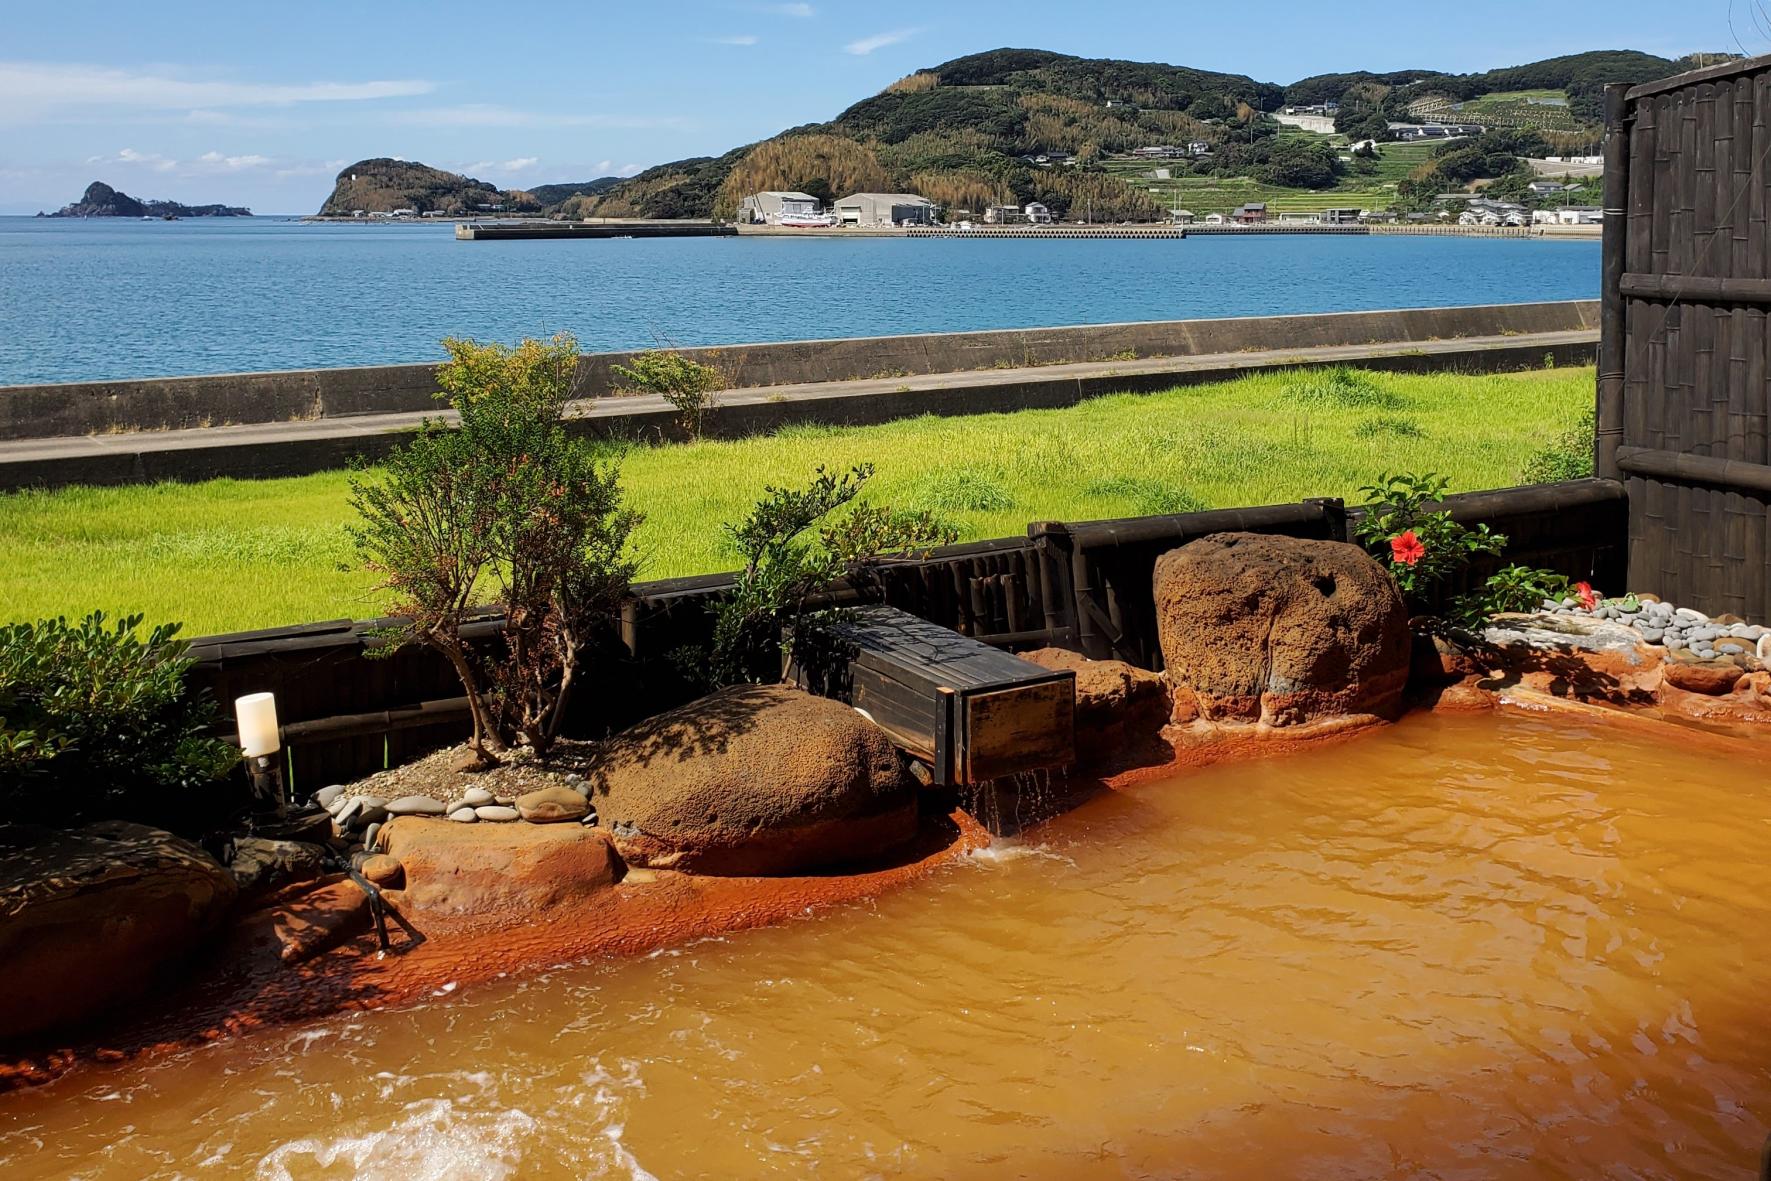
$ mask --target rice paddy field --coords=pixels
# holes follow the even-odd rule
[[[1125,180],[1144,189],[1171,208],[1186,208],[1201,217],[1213,212],[1226,213],[1247,202],[1266,202],[1274,213],[1312,213],[1331,208],[1383,209],[1395,202],[1398,183],[1432,158],[1436,143],[1389,143],[1381,146],[1373,175],[1346,174],[1333,187],[1321,190],[1298,189],[1264,184],[1247,177],[1201,176],[1185,175],[1183,162],[1112,160],[1106,166]],[[1167,180],[1148,179],[1154,169],[1170,166],[1174,176]],[[1287,137],[1312,135],[1295,128],[1284,128],[1281,134]],[[1346,147],[1346,137],[1334,136],[1327,141],[1337,147]]]
[[[1270,373],[1154,394],[1107,396],[1064,410],[907,420],[866,428],[796,427],[763,437],[659,446],[610,446],[630,502],[647,517],[637,536],[642,579],[715,572],[735,565],[720,524],[740,518],[768,484],[803,484],[820,463],[837,469],[868,461],[878,468],[867,498],[902,508],[929,508],[955,526],[964,540],[1019,535],[1032,519],[1087,520],[1294,501],[1311,496],[1357,497],[1357,489],[1385,471],[1439,472],[1459,491],[1516,485],[1530,456],[1578,424],[1593,402],[1594,371],[1584,368],[1497,375],[1400,375],[1348,370]],[[96,609],[182,622],[190,636],[381,613],[369,574],[354,567],[346,472],[293,478],[17,493],[0,496],[0,551],[7,555],[6,577],[0,580],[0,622],[80,614]]]

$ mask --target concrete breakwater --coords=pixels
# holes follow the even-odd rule
[[[1562,302],[1136,323],[957,333],[924,334],[683,349],[683,354],[721,370],[731,390],[1047,367],[1113,361],[1128,373],[1150,359],[1383,345],[1403,353],[1416,346],[1473,338],[1513,338],[1547,333],[1596,332],[1598,307],[1595,301]],[[437,409],[434,362],[411,364],[0,387],[0,440],[45,439],[429,412]],[[630,362],[634,352],[587,354],[580,363],[577,397],[605,398],[617,390],[613,367]]]
[[[733,226],[711,221],[636,219],[610,219],[594,221],[566,221],[505,219],[457,222],[454,237],[464,241],[492,241],[560,239],[594,239],[734,236],[737,231]]]

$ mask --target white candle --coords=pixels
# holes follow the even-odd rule
[[[238,737],[244,756],[253,758],[271,755],[280,750],[280,739],[274,694],[266,691],[237,698],[235,703]]]

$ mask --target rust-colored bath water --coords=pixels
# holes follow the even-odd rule
[[[1514,715],[1412,719],[1384,733],[1291,759],[1222,766],[1094,800],[1015,846],[993,851],[878,901],[637,961],[568,966],[519,982],[447,992],[423,1006],[264,1034],[149,1063],[78,1073],[44,1089],[0,1097],[0,1177],[729,1178],[1261,1178],[1752,1177],[1771,1104],[1770,792],[1762,761],[1621,730]]]

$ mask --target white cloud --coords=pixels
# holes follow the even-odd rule
[[[816,10],[812,4],[800,2],[770,3],[757,6],[758,11],[775,15],[797,18],[813,18],[816,14]]]
[[[141,152],[126,146],[112,156],[91,156],[86,159],[88,165],[145,167],[159,172],[170,172],[178,167],[179,161],[157,153]]]
[[[589,113],[583,114],[535,112],[488,104],[468,104],[464,105],[393,112],[388,117],[390,122],[403,125],[439,127],[561,127],[580,126],[614,128],[651,128],[681,125],[683,120],[677,117],[635,117]]]
[[[170,70],[147,72],[71,63],[0,61],[0,120],[19,122],[53,113],[92,108],[124,107],[136,110],[209,110],[245,106],[279,106],[318,102],[353,102],[427,94],[435,88],[431,82],[419,80],[382,80],[359,82],[315,82],[292,84],[189,78]]]
[[[868,55],[879,49],[907,41],[921,32],[922,28],[907,28],[877,34],[848,43],[844,48],[846,52],[852,55]]]
[[[470,175],[480,173],[505,174],[532,171],[539,163],[539,158],[531,156],[516,158],[500,162],[488,160],[483,160],[456,166],[457,171]]]
[[[732,46],[740,46],[744,47],[753,46],[759,43],[760,38],[752,34],[738,34],[732,35],[703,38],[707,43]]]
[[[226,155],[212,150],[199,157],[197,162],[227,171],[235,171],[260,167],[272,162],[270,157],[258,154]]]

